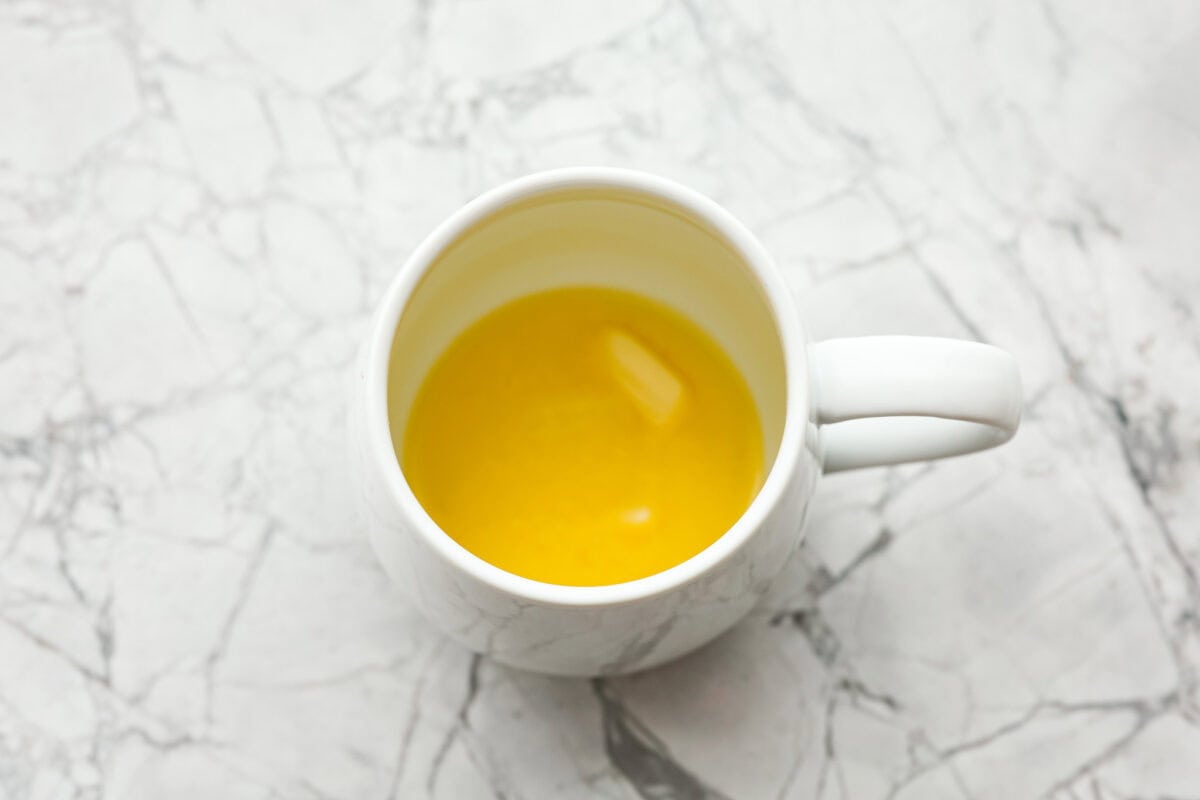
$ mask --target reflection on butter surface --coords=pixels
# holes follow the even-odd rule
[[[404,472],[418,500],[443,530],[476,555],[515,574],[551,583],[581,585],[617,583],[651,575],[689,558],[717,539],[743,513],[759,486],[763,470],[762,436],[757,411],[743,378],[718,345],[696,325],[664,306],[628,292],[596,288],[568,288],[542,292],[507,304],[467,328],[435,363],[418,394],[407,422],[393,418],[391,427]]]

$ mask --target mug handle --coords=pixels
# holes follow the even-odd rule
[[[968,341],[918,336],[874,336],[825,340],[812,347],[817,422],[821,427],[824,472],[829,472],[960,455],[994,447],[1012,438],[1019,424],[1022,393],[1018,370],[1013,356],[994,346]]]

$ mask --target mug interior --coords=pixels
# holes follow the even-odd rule
[[[659,196],[622,187],[585,185],[551,189],[499,208],[465,229],[433,259],[402,310],[393,338],[388,365],[389,419],[393,441],[401,448],[413,401],[431,366],[461,332],[489,312],[517,298],[548,289],[587,286],[627,290],[658,301],[685,315],[719,343],[745,378],[758,412],[763,436],[763,475],[769,474],[779,450],[784,427],[787,396],[785,359],[773,311],[757,275],[727,240],[696,214]]]
[[[802,450],[810,445],[806,341],[785,283],[754,236],[718,204],[678,184],[635,170],[580,167],[529,175],[484,194],[445,221],[418,247],[390,287],[373,322],[364,370],[368,446],[402,516],[450,565],[506,596],[557,606],[600,607],[641,601],[674,590],[704,575],[739,551],[790,489]],[[458,334],[488,312],[518,297],[542,290],[573,286],[596,286],[631,290],[675,308],[712,335],[741,370],[758,410],[762,427],[765,481],[747,509],[728,531],[699,553],[659,573],[624,583],[590,586],[552,585],[507,572],[466,550],[438,527],[418,503],[400,467],[403,455],[393,448],[392,427],[401,443],[414,398],[431,366]]]

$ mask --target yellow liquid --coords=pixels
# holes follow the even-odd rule
[[[631,293],[600,288],[573,288],[542,292],[507,304],[474,323],[439,357],[417,394],[406,427],[392,408],[392,429],[404,472],[418,500],[438,525],[468,550],[500,568],[531,579],[566,585],[603,585],[643,578],[686,560],[719,538],[744,512],[759,487],[763,468],[762,435],[756,409],[744,379],[719,346],[700,328],[667,307]]]

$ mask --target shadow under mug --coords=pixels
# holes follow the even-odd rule
[[[488,192],[457,211],[418,246],[387,289],[358,355],[349,415],[352,462],[368,514],[368,533],[383,566],[429,620],[459,642],[509,665],[564,675],[614,674],[650,667],[690,651],[720,634],[747,613],[798,545],[810,498],[820,473],[963,454],[1000,444],[1016,432],[1022,396],[1017,369],[1010,355],[990,345],[949,339],[897,336],[838,339],[812,344],[806,337],[788,288],[759,241],[724,208],[690,189],[646,173],[608,168],[572,168],[529,175]],[[489,311],[519,296],[546,289],[582,285],[625,289],[663,302],[688,316],[721,344],[746,378],[762,422],[766,479],[741,518],[708,548],[665,571],[634,581],[606,586],[563,586],[525,579],[478,558],[443,532],[418,503],[400,467],[389,424],[389,373],[397,419],[405,419],[427,371],[459,333]]]

